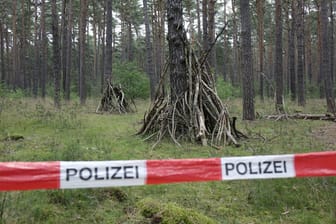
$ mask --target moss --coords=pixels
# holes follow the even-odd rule
[[[137,206],[142,216],[146,218],[151,219],[152,223],[169,224],[213,224],[218,223],[210,218],[202,214],[195,210],[181,207],[176,204],[172,203],[161,203],[149,198],[147,198],[140,201]]]

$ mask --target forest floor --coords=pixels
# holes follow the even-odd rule
[[[312,133],[318,140],[323,142],[330,146],[332,148],[333,146],[336,150],[336,123],[332,123],[332,122],[320,127],[315,129]]]
[[[131,224],[148,224],[152,223],[175,224],[185,223],[190,224],[217,223],[222,224],[332,224],[336,223],[336,177],[312,178],[211,182],[151,185],[146,186],[88,189],[0,192],[0,223],[7,224],[29,223],[88,224],[102,223]],[[143,116],[150,103],[146,101],[136,101],[138,112],[121,115],[95,114],[99,99],[89,99],[86,106],[81,106],[76,102],[65,103],[60,110],[55,110],[51,99],[42,100],[40,99],[0,97],[0,161],[88,161],[111,160],[129,160],[181,158],[214,158],[235,156],[272,155],[300,153],[336,150],[336,124],[328,121],[288,120],[278,121],[262,119],[254,121],[241,121],[241,99],[226,100],[230,115],[238,117],[237,129],[249,136],[249,140],[241,141],[241,147],[225,146],[220,150],[182,142],[180,147],[170,141],[166,140],[153,149],[154,142],[147,142],[134,134],[139,130]],[[309,100],[305,108],[299,108],[289,102],[287,106],[288,113],[299,110],[305,113],[324,113],[325,102],[320,100]],[[265,102],[256,101],[256,109],[261,116],[274,113],[273,102],[269,100]],[[25,137],[16,141],[3,140],[11,134]]]

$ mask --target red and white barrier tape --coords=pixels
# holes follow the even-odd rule
[[[151,184],[160,184],[184,182],[211,181],[246,179],[258,179],[283,178],[325,176],[336,176],[336,151],[330,151],[326,152],[322,152],[299,154],[236,157],[201,159],[146,160],[114,161],[88,161],[72,162],[68,161],[52,162],[0,162],[0,191],[23,190],[52,189],[89,188],[123,186],[133,186]]]

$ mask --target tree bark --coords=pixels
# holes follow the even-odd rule
[[[13,0],[12,7],[13,5],[12,14],[13,12],[12,19],[12,34],[13,38],[12,43],[13,43],[12,52],[12,75],[9,82],[12,86],[13,89],[15,89],[17,84],[17,80],[19,67],[18,58],[18,47],[17,28],[17,0]]]
[[[48,42],[47,37],[45,23],[46,25],[46,12],[45,14],[46,9],[46,5],[45,0],[42,0],[41,3],[41,81],[40,79],[41,97],[44,98],[45,98],[46,94],[46,83],[48,64]]]
[[[258,71],[260,75],[259,76],[259,91],[260,97],[263,102],[264,98],[264,20],[265,8],[264,4],[265,4],[264,0],[258,0],[256,1],[257,9],[258,27],[257,31],[258,33],[259,53],[259,71]]]
[[[67,24],[66,45],[67,43],[66,50],[66,62],[65,60],[66,66],[65,65],[66,69],[65,86],[65,91],[64,96],[65,100],[69,101],[70,99],[70,91],[71,81],[72,55],[72,43],[73,15],[73,5],[72,0],[69,0],[68,3],[67,12],[68,20]]]
[[[167,35],[169,50],[170,72],[170,81],[171,95],[171,99],[173,103],[179,98],[184,96],[184,94],[187,89],[186,61],[184,49],[185,45],[185,36],[183,28],[182,5],[182,0],[167,0],[167,9],[168,31],[168,37]]]
[[[321,8],[320,12],[321,20],[321,24],[322,44],[321,53],[322,57],[321,66],[321,73],[322,73],[324,77],[325,93],[327,104],[327,108],[328,112],[332,112],[335,113],[335,103],[334,98],[332,81],[331,76],[329,58],[330,60],[330,52],[328,40],[328,13],[327,15],[328,9],[327,0],[321,0]]]
[[[58,22],[57,7],[56,0],[51,0],[52,6],[52,25],[53,45],[53,66],[54,86],[54,103],[55,107],[60,108],[61,104],[60,103],[60,85],[61,80],[60,61],[60,52],[58,26]]]
[[[86,99],[86,91],[85,70],[85,47],[86,27],[87,5],[87,0],[81,0],[80,3],[80,12],[79,33],[79,88],[80,104],[84,106]]]
[[[208,0],[202,0],[202,18],[203,40],[203,49],[204,51],[208,50],[209,46],[208,43]]]
[[[233,35],[233,70],[231,74],[231,82],[232,86],[236,86],[236,84],[238,80],[238,74],[239,74],[238,70],[239,58],[238,39],[238,32],[237,21],[236,8],[235,3],[236,5],[236,0],[232,0],[231,5],[232,3],[233,23],[233,31],[232,29]]]
[[[298,55],[297,62],[297,74],[298,94],[298,105],[301,106],[305,106],[305,94],[304,65],[304,15],[303,0],[298,0],[297,3],[297,44],[298,52],[297,57]]]
[[[216,0],[209,0],[208,7],[208,46],[210,46],[214,43],[215,37],[215,8]],[[209,55],[209,60],[208,60],[211,67],[216,71],[216,47],[214,46],[211,50],[210,54]]]
[[[331,0],[329,1],[330,19],[330,27],[329,38],[330,48],[329,46],[330,52],[330,65],[331,79],[333,84],[335,83],[334,70],[334,66],[335,50],[335,46],[334,29],[334,17],[333,0]]]
[[[106,0],[106,44],[105,53],[104,72],[104,78],[105,82],[110,82],[112,79],[112,0]]]
[[[150,90],[151,98],[152,102],[155,98],[155,95],[156,89],[158,82],[158,78],[157,78],[154,70],[153,57],[153,50],[151,40],[151,36],[150,25],[149,21],[148,14],[147,0],[143,0],[143,4],[145,28],[145,33],[146,53],[146,71],[149,77],[150,81]]]
[[[240,0],[241,22],[241,30],[242,48],[243,56],[242,54],[243,88],[243,120],[255,120],[254,105],[254,80],[253,76],[252,55],[251,30],[251,20],[250,13],[249,0]]]
[[[295,30],[296,24],[295,1],[292,1],[291,6],[291,18],[292,18],[290,30],[289,41],[289,72],[290,84],[290,88],[291,100],[294,101],[296,100],[296,77],[295,58],[295,49],[296,51],[295,44]]]
[[[1,68],[0,85],[4,84],[7,78],[6,75],[5,60],[4,53],[5,49],[4,40],[4,33],[5,33],[3,21],[1,19],[0,22],[0,52]]]
[[[276,103],[275,107],[276,111],[282,113],[284,112],[283,99],[283,74],[282,53],[282,4],[281,6],[282,1],[280,0],[276,0],[275,3],[276,4],[275,19],[276,24],[275,25],[275,62],[275,68],[276,90]]]
[[[34,58],[35,60],[34,65],[33,84],[33,96],[36,97],[37,97],[38,93],[38,82],[40,74],[40,52],[39,39],[40,33],[39,35],[38,20],[38,2],[39,1],[35,0],[34,5],[34,11],[35,9],[34,16]]]
[[[68,46],[67,42],[68,38],[67,39],[68,19],[68,11],[67,9],[68,5],[67,0],[62,0],[62,8],[61,27],[61,61],[62,81],[62,86],[63,96],[66,101],[66,80],[68,75],[67,73],[67,69],[66,67],[67,63],[66,58],[67,60],[67,46]]]

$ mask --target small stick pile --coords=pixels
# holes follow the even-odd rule
[[[237,138],[247,137],[235,129],[235,119],[231,120],[228,111],[217,94],[214,80],[209,67],[205,60],[206,54],[199,61],[192,49],[188,47],[188,49],[185,49],[187,61],[187,72],[188,87],[184,94],[179,96],[172,102],[171,97],[165,93],[164,84],[165,77],[167,70],[163,73],[157,92],[156,97],[149,110],[145,115],[142,128],[138,133],[146,136],[145,140],[150,139],[156,139],[155,147],[165,136],[169,136],[175,143],[179,145],[179,141],[184,140],[189,140],[192,142],[200,142],[203,146],[209,145],[219,149],[219,146],[228,143],[232,143],[238,147]]]
[[[133,108],[130,106],[120,85],[118,86],[113,86],[111,82],[107,82],[107,85],[104,91],[103,96],[96,110],[96,113],[108,112],[109,113],[118,113],[122,114],[130,112],[134,112]]]

